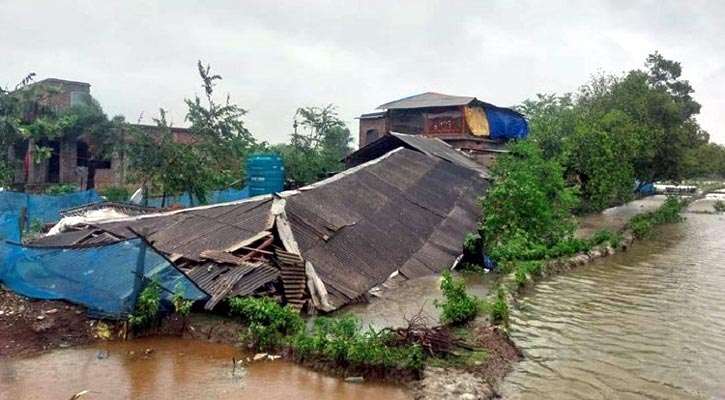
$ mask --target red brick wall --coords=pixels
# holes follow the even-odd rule
[[[388,130],[387,117],[379,117],[381,118],[361,119],[359,121],[359,139],[358,143],[360,148],[366,145],[367,132],[371,130],[378,130],[378,138],[384,135],[389,133]]]

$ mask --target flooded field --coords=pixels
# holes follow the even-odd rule
[[[708,399],[722,398],[725,393],[725,301],[725,272],[722,261],[725,257],[725,217],[689,213],[686,222],[661,228],[657,240],[639,242],[628,252],[618,254],[562,275],[545,280],[523,296],[520,307],[512,313],[513,338],[527,356],[506,379],[503,385],[504,399]]]
[[[90,347],[59,350],[40,356],[24,359],[5,359],[0,362],[0,400],[70,399],[73,394],[86,390],[83,400],[160,399],[251,399],[255,400],[278,399],[409,399],[408,390],[401,386],[371,382],[360,383],[346,383],[342,379],[314,372],[294,364],[280,360],[255,363],[247,367],[232,368],[232,357],[241,358],[241,353],[233,347],[207,343],[189,341],[171,337],[161,337],[136,340],[123,343],[108,343]]]

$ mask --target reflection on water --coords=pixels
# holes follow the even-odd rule
[[[241,358],[241,353],[233,347],[222,345],[188,341],[171,337],[142,339],[124,343],[109,343],[93,347],[62,350],[27,359],[0,359],[0,400],[69,399],[74,394],[84,390],[90,390],[81,400],[146,399],[249,399],[257,400],[276,399],[409,399],[409,393],[401,386],[369,382],[362,384],[346,383],[342,379],[321,374],[281,360],[256,363],[248,367],[238,367],[232,372],[232,357]],[[104,358],[103,350],[107,350],[108,357]],[[150,354],[146,354],[146,349],[154,349]]]
[[[712,215],[686,214],[687,222],[661,228],[658,240],[637,243],[631,250],[542,282],[524,296],[521,305],[512,315],[513,338],[527,357],[505,381],[502,389],[505,399],[698,399],[723,398],[725,391],[725,272],[722,261],[725,257],[725,218]]]
[[[600,213],[587,214],[576,218],[579,225],[576,236],[582,238],[588,237],[601,230],[618,231],[636,214],[655,210],[665,201],[666,196],[662,195],[655,195],[636,200],[621,206],[610,208]]]

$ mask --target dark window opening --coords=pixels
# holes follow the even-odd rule
[[[89,157],[90,155],[89,146],[86,142],[82,141],[77,141],[77,160],[76,165],[80,167],[89,167]],[[112,165],[111,160],[93,160],[92,162],[96,169],[111,169]]]
[[[58,183],[60,179],[60,143],[57,141],[51,141],[46,145],[52,149],[51,157],[48,160],[48,165],[47,182],[52,183]]]
[[[365,143],[366,145],[371,143],[378,139],[379,135],[378,130],[376,129],[369,129],[371,130],[367,130],[366,134]]]

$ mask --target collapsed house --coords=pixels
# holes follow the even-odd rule
[[[141,234],[158,251],[164,254],[200,288],[210,295],[205,308],[212,309],[228,296],[271,296],[298,309],[328,312],[365,298],[368,292],[394,275],[411,278],[437,273],[452,266],[461,254],[464,235],[474,230],[480,217],[480,207],[476,200],[489,186],[486,173],[479,168],[446,159],[432,151],[423,152],[404,147],[399,147],[379,157],[305,188],[231,203],[89,223],[68,227],[69,231],[39,239],[32,245],[73,247],[115,243]],[[441,141],[427,144],[452,157]]]

